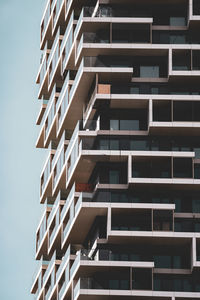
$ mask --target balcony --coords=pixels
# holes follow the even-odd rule
[[[175,213],[200,213],[200,199],[198,191],[184,191],[184,195],[182,194],[181,189],[176,191],[170,191],[167,189],[160,191],[155,191],[151,189],[148,189],[148,194],[143,193],[143,189],[135,190],[119,190],[104,188],[102,187],[97,189],[93,196],[91,200],[92,202],[119,203],[138,203],[171,204],[175,204]]]
[[[199,111],[200,102],[196,101],[162,101],[157,100],[152,102],[153,104],[152,114],[150,116],[149,128],[150,132],[155,134],[159,134],[159,132],[164,131],[170,133],[179,135],[183,130],[191,135],[197,135],[199,131],[200,125],[200,119],[197,112]]]
[[[194,46],[194,50],[191,50],[193,49],[187,47],[185,50],[181,49],[170,49],[169,52],[169,76],[171,81],[176,80],[180,77],[182,78],[183,76],[183,80],[187,80],[185,79],[191,80],[191,76],[194,76],[193,81],[195,82],[200,75],[200,52],[198,48]]]
[[[53,33],[53,36],[56,31],[58,24],[61,23],[59,24],[64,24],[64,15],[65,1],[63,0],[56,0],[56,3],[53,10],[52,27],[52,35]]]
[[[113,208],[111,212],[111,232],[107,234],[112,236],[112,230],[114,235],[121,234],[120,231],[124,231],[124,235],[128,231],[133,231],[135,232],[140,231],[144,232],[153,231],[173,231],[173,210],[167,210],[163,205],[163,210],[159,210],[153,209],[152,211],[143,209],[141,210],[129,210],[129,214],[125,209],[119,213],[119,209]],[[169,205],[169,207],[173,208],[173,205]]]
[[[52,208],[52,204],[49,204],[48,202],[52,203],[50,202],[53,200],[49,199],[47,200],[47,204],[44,212],[38,227],[36,237],[36,253],[40,252],[42,248],[44,250],[46,248],[47,236],[47,231],[46,233],[47,225],[47,220]]]
[[[101,296],[105,295],[113,295],[117,294],[122,296],[131,295],[131,293],[127,293],[127,291],[134,290],[152,290],[152,284],[151,271],[147,269],[138,269],[134,268],[136,269],[132,269],[133,276],[138,279],[130,280],[128,273],[125,269],[122,271],[116,270],[115,273],[111,271],[107,272],[108,273],[102,272],[98,272],[92,276],[88,277],[80,278],[77,283],[74,289],[74,299],[78,299],[78,295],[90,294],[91,296],[101,292]],[[146,279],[145,284],[141,277],[145,277]],[[92,290],[94,293],[93,295]]]
[[[56,0],[52,1],[50,1],[48,0],[47,3],[44,13],[41,23],[41,37],[40,35],[41,41],[40,48],[43,49],[45,44],[48,39],[51,39],[52,35],[52,13],[55,6],[55,4]]]
[[[49,261],[43,259],[43,257],[41,257],[41,258],[38,262],[37,267],[34,273],[33,278],[33,284],[31,288],[31,293],[34,294],[35,294],[35,299],[37,299],[41,291],[41,290],[43,283],[43,276],[46,271],[47,267],[48,267]]]
[[[135,158],[132,165],[132,172],[131,179],[129,176],[129,184],[134,184],[138,185],[143,184],[149,185],[150,184],[156,184],[161,186],[165,186],[172,187],[173,185],[177,188],[183,185],[185,189],[189,188],[191,185],[194,189],[198,188],[199,178],[199,173],[195,176],[195,164],[192,163],[192,155],[189,159],[184,153],[184,158],[176,156],[174,151],[173,158],[162,157],[158,158],[152,157],[149,161],[145,158],[140,158],[137,162],[137,159]],[[173,166],[171,165],[173,161]]]
[[[41,179],[40,194],[42,198],[42,204],[44,201],[47,193],[48,193],[50,197],[51,186],[49,178],[50,178],[52,170],[52,164],[53,158],[55,154],[55,150],[51,150],[50,153],[49,153],[46,161],[42,172]]]
[[[167,2],[162,3],[162,5],[154,2],[149,3],[145,3],[146,10],[145,14],[142,5],[144,4],[138,2],[136,7],[132,8],[127,4],[129,3],[124,3],[122,7],[120,4],[115,3],[115,5],[104,4],[100,4],[97,12],[95,16],[100,17],[114,17],[119,18],[123,17],[130,18],[153,18],[153,25],[162,26],[181,27],[185,27],[187,24],[187,5],[183,5],[177,4],[171,2],[169,7]]]
[[[51,53],[49,55],[44,57],[42,64],[40,68],[39,79],[40,86],[39,89],[38,98],[41,99],[44,95],[49,98],[51,94],[54,83],[55,84],[54,80],[55,78],[57,82],[62,81],[61,75],[61,71],[60,66],[61,68],[60,61],[60,50],[61,42],[63,37],[62,35],[62,31],[59,27],[59,30],[58,30],[52,46],[51,50],[47,50]]]
[[[74,22],[74,12],[72,12],[69,22],[65,31],[65,33],[62,42],[61,47],[62,61],[62,74],[64,74],[64,71],[72,66],[73,66],[74,62],[73,56],[74,50],[73,44],[74,40],[74,30],[73,26]]]
[[[189,276],[188,275],[182,276],[175,274],[177,275],[170,275],[172,276],[167,275],[155,274],[153,283],[154,287],[154,291],[168,291],[183,292],[185,298],[187,294],[188,293],[192,294],[190,293],[200,292],[200,287],[199,280],[195,275]]]

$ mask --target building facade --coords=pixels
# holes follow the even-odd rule
[[[41,23],[41,45],[42,55],[37,80],[41,107],[36,123],[41,126],[35,147],[47,149],[47,158],[41,173],[40,202],[45,208],[36,233],[36,259],[38,263],[31,290],[37,300],[106,300],[110,299],[159,300],[189,300],[200,299],[200,30],[200,0],[48,0]]]

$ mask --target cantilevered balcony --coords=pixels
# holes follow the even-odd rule
[[[61,29],[59,29],[55,38],[49,55],[48,56],[47,60],[42,61],[42,65],[39,77],[40,86],[38,96],[39,100],[42,96],[42,95],[46,95],[50,96],[51,94],[52,89],[55,83],[54,81],[56,78],[57,82],[62,81],[61,72],[60,53],[60,49],[62,38],[63,38]]]
[[[48,0],[46,4],[46,6],[42,19],[40,27],[41,25],[40,43],[41,41],[40,48],[43,49],[47,39],[52,39],[52,18],[53,10],[55,6],[56,2],[56,0],[52,1]]]
[[[200,101],[170,101],[154,100],[151,105],[151,100],[150,103],[150,111],[152,111],[149,118],[150,120],[149,124],[149,128],[150,132],[155,134],[159,134],[159,131],[166,132],[173,134],[179,134],[184,131],[184,134],[193,135],[198,135],[200,127],[200,119],[198,113],[200,105]]]
[[[158,157],[157,158],[153,155],[149,159],[142,157],[138,158],[134,157],[133,160],[129,159],[129,173],[128,179],[130,185],[147,185],[151,184],[162,185],[170,187],[174,186],[175,187],[182,185],[184,189],[186,189],[192,186],[194,189],[198,189],[199,183],[200,182],[199,169],[198,170],[199,165],[192,162],[193,153],[183,154],[179,155],[174,152],[171,158],[166,156]],[[130,164],[131,160],[133,164]]]
[[[61,91],[56,108],[55,116],[57,116],[58,120],[58,126],[57,133],[55,138],[60,138],[65,128],[74,129],[77,121],[77,119],[81,119],[82,115],[83,107],[85,104],[85,99],[88,95],[88,92],[91,86],[93,80],[96,73],[98,73],[101,80],[105,80],[105,78],[109,78],[114,80],[118,80],[123,72],[123,80],[127,79],[131,79],[132,72],[132,68],[124,67],[107,67],[102,65],[98,63],[98,59],[96,57],[92,58],[86,57],[88,58],[84,58],[74,79],[74,81],[71,81],[72,73],[70,71],[66,77],[65,82]],[[40,147],[44,147],[44,141],[41,140],[41,143],[38,139],[37,146]],[[45,129],[41,129],[41,132]],[[42,139],[41,133],[40,138]]]

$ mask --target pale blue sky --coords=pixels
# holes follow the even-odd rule
[[[42,13],[46,0],[0,0],[0,89],[1,93],[0,106],[1,117],[0,118],[0,159],[1,163],[0,172],[0,201],[1,205],[0,216],[0,300],[23,300],[34,299],[30,293],[30,289],[32,282],[32,276],[35,266],[34,258],[35,250],[35,233],[36,227],[40,218],[42,209],[39,203],[39,177],[46,152],[35,149],[35,145],[38,129],[35,125],[36,118],[39,108],[37,97],[38,88],[35,84],[35,79],[39,64],[40,53],[39,48],[39,26]]]

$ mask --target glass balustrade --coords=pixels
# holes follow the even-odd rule
[[[47,8],[43,19],[43,23],[41,33],[41,40],[43,40],[45,32],[46,32],[47,26],[49,22],[51,13],[51,5],[49,0],[48,3],[49,1]]]
[[[51,160],[51,155],[49,155],[47,162],[44,169],[41,181],[41,194],[42,196],[45,187],[49,178],[49,176],[51,172],[52,167]]]
[[[52,291],[53,287],[54,286],[50,285],[48,290],[45,296],[45,300],[49,300],[49,297]]]
[[[59,224],[56,224],[54,228],[51,233],[49,241],[49,246],[51,246],[52,242],[54,239],[58,228]]]
[[[47,221],[47,225],[48,227],[51,223],[53,219],[55,212],[57,209],[61,199],[61,192],[60,192],[57,197],[54,204],[53,205],[52,209],[48,217]]]
[[[80,290],[80,283],[81,281],[80,278],[75,286],[73,293],[74,295],[74,300],[75,300]]]
[[[83,201],[82,196],[83,198],[82,192],[81,195],[80,195],[78,200],[75,206],[75,217],[82,203],[82,199]]]
[[[43,281],[44,284],[45,282],[49,276],[51,272],[51,270],[53,266],[54,262],[55,264],[56,258],[56,252],[55,250],[54,254],[53,254],[48,266],[44,274]]]
[[[56,69],[55,69],[57,65],[60,55],[60,46],[59,39],[57,45],[56,43],[56,48],[54,52],[50,66],[49,73],[49,85],[52,81],[53,76],[55,73]]]
[[[72,220],[70,218],[69,220],[63,231],[63,239],[64,241],[69,232],[69,229],[71,225]]]
[[[33,274],[33,281],[35,280],[37,275],[38,275],[39,271],[42,271],[42,267],[45,265],[47,265],[48,267],[49,261],[43,259],[43,257],[41,257],[41,258],[38,262],[37,260],[37,265],[35,270]]]
[[[80,262],[80,258],[81,256],[80,251],[79,251],[77,256],[75,260],[74,259],[74,263],[73,263],[71,268],[70,271],[70,277],[71,279],[74,275],[74,271],[75,271],[77,267]]]
[[[40,71],[40,85],[39,83],[40,90],[44,81],[44,78],[46,74],[47,68],[47,56],[46,53],[43,59]]]
[[[75,184],[74,184],[71,189],[66,201],[64,206],[63,207],[62,211],[61,212],[61,217],[60,217],[62,221],[64,215],[65,215],[69,207],[69,204],[74,196],[75,192]]]
[[[82,22],[84,17],[91,17],[94,11],[94,7],[83,7],[77,23],[74,33],[75,38],[80,29],[81,25]]]
[[[62,54],[63,52],[62,61],[62,68],[63,72],[64,72],[66,64],[70,56],[71,50],[72,50],[73,38],[73,14],[70,21],[70,23],[68,25],[64,38],[65,39],[61,47],[62,47]]]
[[[58,298],[59,300],[62,299],[64,293],[67,286],[68,282],[64,281],[64,282],[58,294]]]
[[[64,0],[57,0],[56,2],[55,11],[54,9],[53,24],[53,28],[54,28],[57,22],[58,18],[60,14],[60,10],[62,5],[64,2]]]
[[[67,261],[69,260],[71,251],[71,247],[69,244],[69,247],[68,247],[66,252],[63,258],[62,257],[62,261],[56,273],[56,279],[57,281],[60,276],[63,270],[63,268]]]

